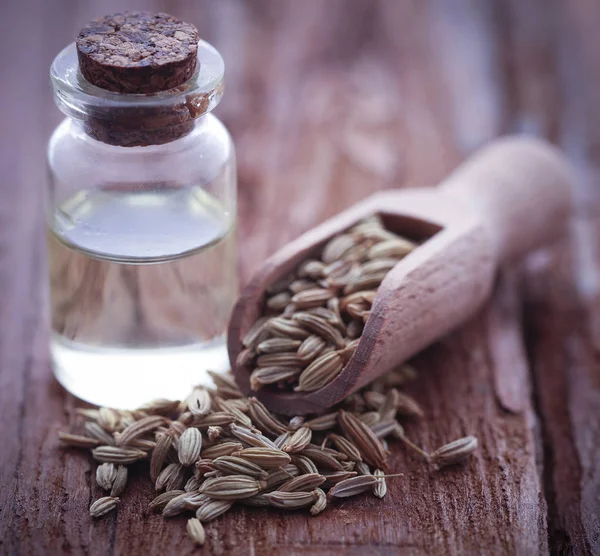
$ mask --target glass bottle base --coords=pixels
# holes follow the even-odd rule
[[[182,347],[146,349],[98,348],[68,340],[53,333],[50,344],[55,377],[68,391],[79,398],[93,404],[121,409],[134,409],[156,398],[184,399],[195,384],[212,385],[212,380],[207,371],[225,372],[230,368],[227,351],[225,335],[209,342]]]

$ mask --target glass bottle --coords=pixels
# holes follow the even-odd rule
[[[51,351],[55,376],[71,393],[94,404],[132,408],[155,398],[181,399],[192,385],[208,381],[207,369],[222,371],[229,367],[224,339],[227,323],[238,292],[235,237],[236,181],[234,148],[227,129],[210,111],[218,104],[223,92],[223,61],[216,49],[200,40],[195,75],[180,87],[151,95],[119,94],[95,87],[80,75],[74,42],[57,55],[51,67],[51,80],[56,104],[66,116],[49,140],[48,157],[50,176],[47,194],[47,215],[51,311]]]

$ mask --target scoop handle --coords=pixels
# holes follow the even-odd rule
[[[571,210],[571,192],[573,178],[569,164],[562,153],[547,142],[532,138],[520,137],[508,137],[496,141],[471,157],[454,171],[440,186],[444,194],[454,197],[458,196],[475,211],[488,230],[492,243],[496,248],[499,262],[518,258],[530,250],[555,239],[566,231]]]

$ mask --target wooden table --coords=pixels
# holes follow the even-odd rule
[[[391,468],[405,473],[382,502],[368,497],[347,501],[317,517],[238,509],[208,526],[207,554],[404,554],[600,554],[600,200],[598,176],[600,169],[600,4],[593,0],[247,0],[131,2],[126,6],[166,10],[197,24],[203,36],[221,50],[227,64],[227,94],[217,112],[231,129],[239,152],[239,233],[242,277],[246,280],[258,262],[288,240],[377,189],[433,185],[472,150],[501,133],[524,132],[549,138],[566,150],[578,170],[577,206],[571,237],[530,257],[522,267],[509,269],[499,278],[494,298],[476,319],[415,359],[422,376],[409,390],[427,410],[428,418],[407,428],[411,437],[428,449],[467,433],[478,435],[482,447],[466,468],[432,474],[401,448],[395,446]],[[187,554],[193,552],[182,519],[167,521],[144,510],[153,493],[146,477],[137,477],[117,515],[92,523],[86,510],[100,490],[89,486],[94,465],[88,457],[58,450],[56,434],[75,401],[56,384],[49,367],[47,344],[43,204],[45,143],[61,116],[53,106],[48,85],[48,67],[53,57],[90,18],[123,8],[118,0],[95,3],[23,0],[2,5],[2,59],[0,245],[0,415],[4,430],[0,452],[0,552],[4,554]]]

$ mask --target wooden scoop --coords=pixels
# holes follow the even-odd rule
[[[496,141],[470,158],[436,188],[396,190],[375,194],[315,228],[285,246],[266,261],[244,290],[233,311],[228,334],[229,356],[238,384],[244,393],[257,396],[272,411],[290,415],[318,413],[336,404],[350,394],[394,368],[472,316],[490,295],[497,267],[506,261],[520,257],[541,244],[551,241],[566,231],[571,208],[570,197],[571,174],[566,159],[556,148],[540,140],[513,137]],[[317,254],[327,240],[372,214],[379,214],[388,228],[409,238],[426,241],[395,265],[382,282],[355,352],[338,377],[320,390],[309,392],[252,391],[249,382],[250,369],[237,367],[235,363],[242,346],[241,339],[253,323],[262,315],[265,290],[294,269],[311,254]]]

